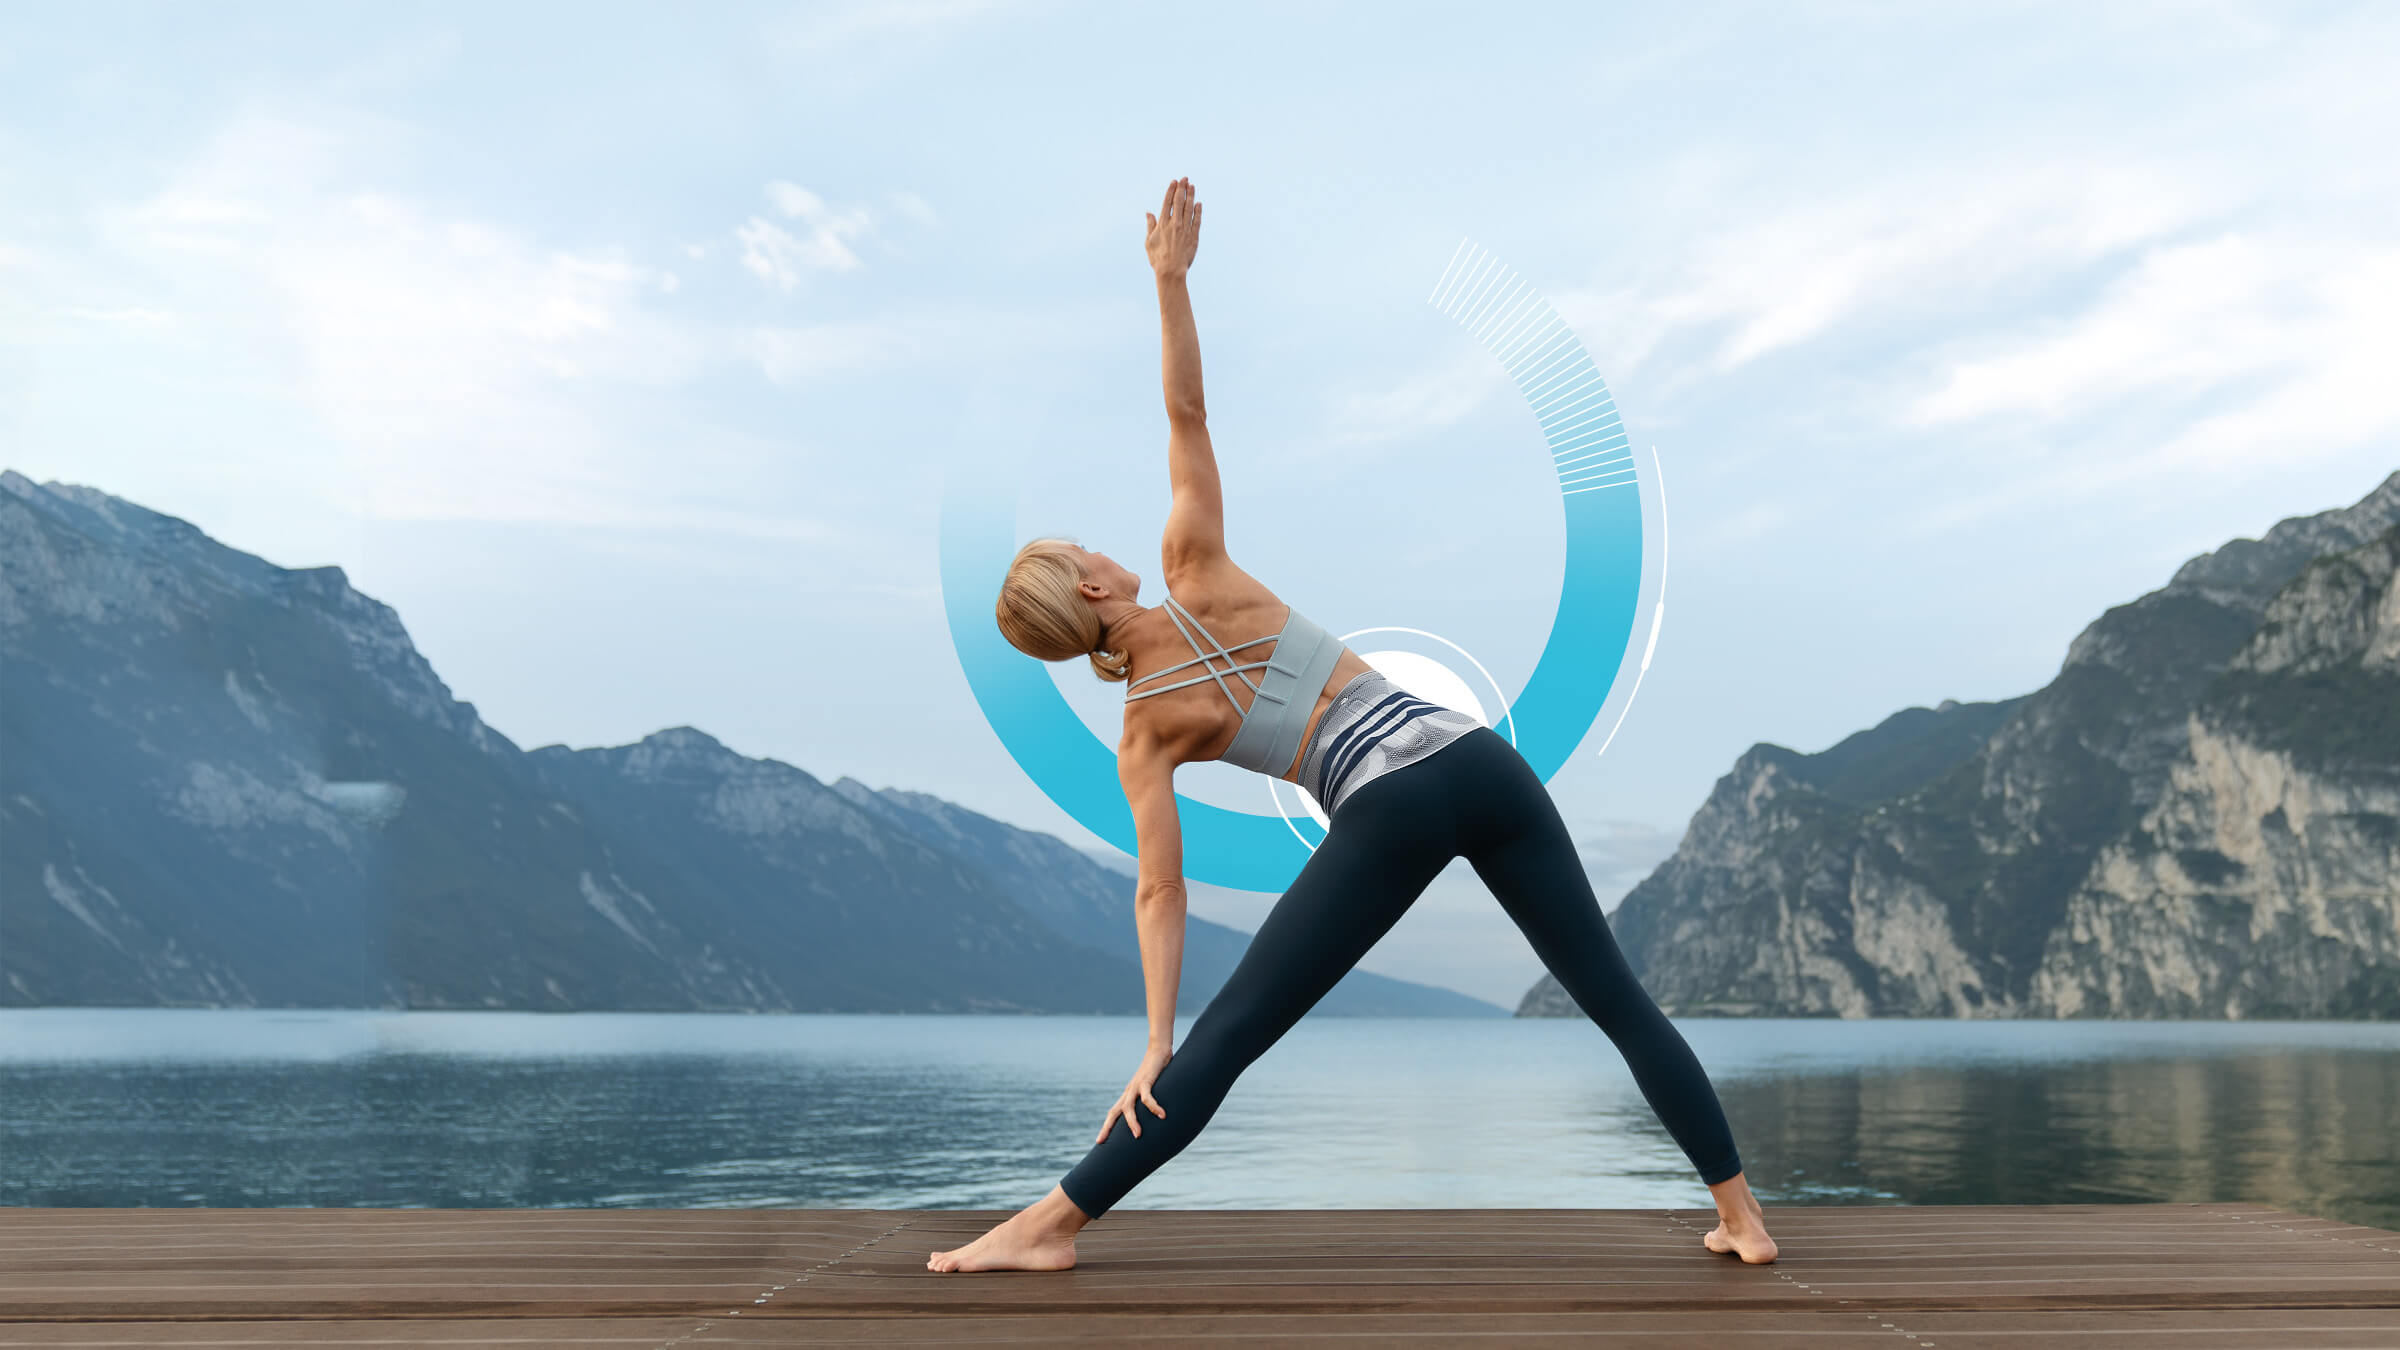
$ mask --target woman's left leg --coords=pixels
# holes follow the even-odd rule
[[[1465,856],[1569,996],[1616,1046],[1647,1101],[1713,1194],[1723,1223],[1703,1240],[1713,1251],[1736,1252],[1749,1262],[1772,1261],[1777,1251],[1746,1181],[1731,1131],[1711,1082],[1686,1041],[1636,978],[1615,941],[1571,836],[1544,784],[1513,746],[1496,736],[1475,735],[1448,752],[1459,756],[1455,767],[1474,787],[1475,812],[1462,831]]]
[[[1063,1269],[1073,1265],[1072,1235],[1184,1148],[1210,1120],[1235,1079],[1325,995],[1401,917],[1436,875],[1457,856],[1455,818],[1431,767],[1438,755],[1371,781],[1343,801],[1320,845],[1262,924],[1226,982],[1196,1019],[1151,1088],[1166,1117],[1142,1111],[1142,1133],[1136,1138],[1122,1117],[1048,1195],[966,1247],[933,1254],[927,1265],[935,1270]]]

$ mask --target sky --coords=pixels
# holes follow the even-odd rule
[[[2400,464],[2399,8],[2321,4],[1231,5],[888,0],[800,5],[48,6],[0,32],[0,467],[115,492],[286,567],[333,564],[399,615],[452,692],[520,746],[621,744],[683,724],[817,775],[916,790],[1111,853],[1033,787],[977,712],[942,619],[936,532],[944,466],[978,455],[1018,466],[1020,537],[1065,532],[1141,571],[1152,603],[1167,491],[1156,304],[1141,237],[1169,179],[1190,176],[1207,211],[1191,284],[1234,558],[1335,633],[1401,623],[1457,641],[1512,693],[1532,670],[1557,602],[1561,526],[1534,420],[1494,358],[1426,299],[1464,240],[1493,253],[1552,303],[1609,381],[1664,520],[1645,594],[1669,600],[1652,666],[1550,783],[1608,907],[1670,851],[1719,776],[1761,740],[1814,752],[1907,706],[2010,697],[2045,684],[2086,622],[2163,583],[2185,557],[2362,496]],[[1362,963],[1513,1006],[1541,965],[1462,861]],[[1076,661],[1052,668],[1071,704],[1113,745],[1121,695]],[[1260,810],[1254,776],[1208,763],[1178,773],[1186,796]],[[1276,896],[1197,886],[1193,912],[1250,929]]]

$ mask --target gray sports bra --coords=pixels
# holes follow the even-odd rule
[[[1163,606],[1198,656],[1128,683],[1127,702],[1214,679],[1243,718],[1238,732],[1218,759],[1276,777],[1294,761],[1319,697],[1342,652],[1342,644],[1292,607],[1280,633],[1224,647],[1169,592]],[[1137,693],[1131,692],[1132,686],[1194,665],[1203,664],[1209,674]],[[1231,651],[1272,640],[1277,644],[1268,660],[1235,665]],[[1225,680],[1226,674],[1237,674],[1253,691],[1253,701],[1246,713]],[[1222,669],[1206,664],[1214,656],[1223,656],[1230,665]],[[1256,682],[1243,672],[1264,667],[1266,674]]]

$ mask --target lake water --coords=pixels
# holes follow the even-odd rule
[[[1143,1047],[1142,1021],[1131,1017],[768,1016],[43,1009],[0,1011],[0,1204],[42,1206],[742,1207],[1015,1208],[1041,1195],[1081,1156]],[[2003,1022],[1690,1019],[1678,1023],[1717,1083],[1754,1185],[1767,1205],[2237,1200],[2400,1229],[2400,1024]],[[1201,1138],[1124,1201],[1125,1208],[1705,1206],[1708,1196],[1642,1100],[1610,1044],[1584,1020],[1367,1019],[1307,1018],[1242,1078]]]

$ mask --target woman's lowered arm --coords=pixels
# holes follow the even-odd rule
[[[1134,910],[1144,975],[1150,1051],[1171,1051],[1185,935],[1186,895],[1182,873],[1182,842],[1173,779],[1174,763],[1158,742],[1145,738],[1119,746],[1119,773],[1136,826],[1139,870]]]

